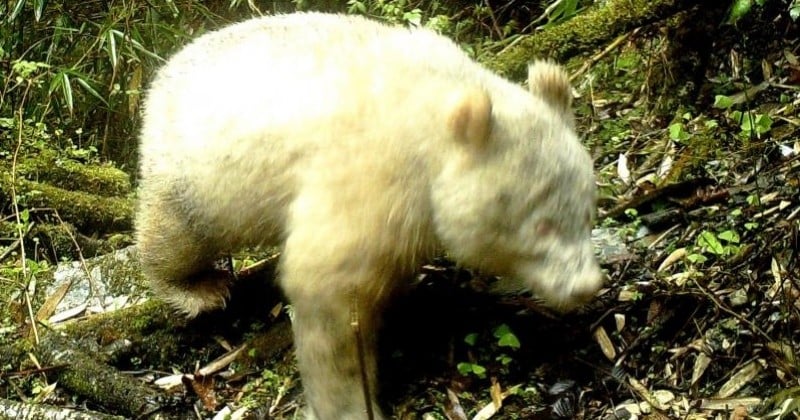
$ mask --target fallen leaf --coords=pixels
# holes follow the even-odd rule
[[[759,375],[763,368],[760,362],[755,360],[748,363],[737,372],[724,384],[721,387],[717,394],[718,397],[723,398],[729,397],[739,390]]]
[[[665,258],[662,262],[657,269],[657,272],[662,272],[677,262],[684,258],[687,254],[686,248],[678,248]]]
[[[596,328],[593,334],[595,340],[603,353],[609,361],[614,361],[616,358],[616,350],[610,338],[603,327],[601,326]]]

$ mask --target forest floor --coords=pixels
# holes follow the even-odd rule
[[[758,63],[730,53],[730,60],[710,63],[703,79],[706,102],[680,103],[681,93],[659,90],[653,74],[663,72],[660,40],[632,37],[582,68],[580,62],[569,67],[575,74],[579,129],[595,160],[601,194],[596,240],[607,280],[597,299],[570,315],[557,315],[529,296],[498,292],[498,282],[441,261],[424,267],[414,290],[394,304],[381,336],[383,400],[397,418],[445,419],[660,418],[712,419],[795,418],[800,404],[800,300],[798,245],[800,226],[800,69],[798,40],[777,40]],[[213,417],[229,411],[252,418],[295,418],[304,403],[290,345],[286,343],[252,363],[223,361],[203,381],[183,376],[237,349],[238,343],[285,328],[287,316],[273,290],[274,298],[251,318],[203,318],[181,330],[161,334],[192,336],[164,360],[156,358],[158,338],[116,357],[113,366],[149,386],[165,376],[178,378],[171,386],[158,382],[172,397],[161,418]],[[0,371],[0,398],[105,412],[109,409],[47,379],[49,368],[34,361],[35,368],[25,369],[3,362]],[[21,334],[32,308],[21,305],[5,309],[0,320],[0,346]],[[679,101],[670,119],[655,111],[664,101]],[[130,307],[138,298],[129,298],[120,305]]]
[[[770,51],[760,62],[743,59],[732,50],[731,59],[714,63],[705,70],[705,103],[681,103],[670,121],[655,116],[660,102],[681,97],[675,90],[660,94],[652,85],[653,74],[661,71],[658,41],[638,42],[631,38],[574,79],[578,90],[578,124],[594,157],[601,190],[600,217],[594,236],[609,281],[596,300],[574,314],[556,317],[531,301],[507,296],[499,300],[455,297],[459,292],[448,289],[429,299],[438,308],[432,313],[415,305],[399,318],[409,334],[398,341],[424,350],[396,352],[388,367],[392,381],[416,385],[404,388],[397,406],[419,413],[437,406],[451,419],[478,418],[480,408],[493,413],[492,401],[504,401],[493,418],[577,418],[600,419],[667,418],[715,419],[796,418],[800,404],[798,345],[800,338],[800,282],[798,260],[800,224],[800,89],[799,42],[795,39],[762,46]],[[408,366],[421,367],[425,374],[409,378]],[[519,340],[519,348],[509,344],[508,329]],[[473,280],[471,289],[485,289],[485,283]],[[439,362],[421,363],[434,355],[440,356]]]

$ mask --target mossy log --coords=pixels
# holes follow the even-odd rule
[[[186,361],[208,358],[208,348],[213,342],[202,320],[188,323],[160,301],[151,301],[144,304],[106,314],[93,316],[58,330],[44,332],[40,343],[36,347],[24,340],[0,348],[5,362],[23,371],[31,367],[28,354],[34,354],[42,366],[49,369],[48,377],[70,392],[103,407],[105,412],[123,415],[127,418],[138,418],[157,412],[169,404],[167,395],[135,378],[121,373],[113,366],[117,364],[128,365],[127,359],[132,357],[147,361],[147,366],[166,366],[187,365]],[[250,366],[283,354],[291,348],[292,338],[290,322],[284,317],[262,333],[250,336],[245,345],[250,351],[238,358],[241,367]],[[187,355],[187,349],[203,349],[200,355]],[[124,346],[114,345],[123,341],[131,344]]]
[[[163,392],[131,376],[119,373],[115,366],[129,370],[133,360],[144,361],[146,366],[174,366],[187,373],[192,373],[197,361],[207,361],[226,352],[213,338],[216,333],[230,338],[231,342],[242,343],[248,350],[237,358],[238,367],[243,370],[257,367],[260,363],[285,355],[292,345],[291,324],[286,316],[280,317],[255,334],[252,325],[264,325],[272,306],[280,300],[280,294],[272,284],[277,258],[262,265],[258,269],[239,273],[239,279],[232,290],[231,303],[228,310],[204,315],[190,321],[176,315],[173,309],[157,299],[116,311],[94,315],[51,328],[39,328],[40,342],[36,345],[26,338],[0,348],[3,363],[16,371],[8,374],[21,375],[28,371],[45,371],[49,382],[56,382],[71,394],[87,400],[109,412],[131,418],[139,418],[166,408],[174,402]],[[31,353],[39,363],[40,368],[32,364]],[[93,262],[89,261],[89,270],[93,272]]]
[[[81,191],[74,191],[39,182],[17,177],[16,182],[16,196],[21,208],[53,209],[58,212],[60,219],[74,224],[81,232],[90,233],[104,233],[130,230],[132,226],[133,212],[134,207],[132,197],[109,197]],[[0,203],[11,203],[11,196],[12,176],[7,172],[0,174]]]
[[[35,352],[40,362],[45,365],[62,365],[66,366],[58,374],[59,384],[77,394],[83,396],[104,407],[109,407],[111,411],[130,417],[140,417],[158,411],[162,404],[163,394],[145,385],[140,381],[117,370],[98,360],[96,351],[86,352],[73,341],[58,333],[51,333],[45,335]]]
[[[564,61],[580,53],[590,51],[602,45],[620,34],[644,25],[660,21],[681,11],[703,3],[696,0],[610,0],[606,2],[598,2],[596,6],[562,24],[553,26],[535,34],[523,38],[486,62],[486,66],[513,80],[525,80],[527,63],[534,58],[551,58],[557,61]]]
[[[72,191],[82,191],[93,194],[108,197],[129,195],[132,191],[129,174],[109,164],[87,164],[62,156],[52,150],[41,150],[38,154],[24,157],[16,166],[18,177],[50,185]],[[7,162],[0,165],[4,172],[10,172],[11,166]]]
[[[61,331],[52,331],[40,330],[41,340],[36,346],[27,340],[20,340],[8,346],[0,347],[5,363],[19,369],[20,375],[28,370],[36,370],[36,366],[32,366],[28,354],[33,355],[49,378],[74,394],[85,398],[109,412],[123,415],[127,418],[139,418],[160,410],[164,403],[164,395],[135,378],[121,373],[106,362],[109,356],[97,348],[96,340],[90,339],[76,339]]]

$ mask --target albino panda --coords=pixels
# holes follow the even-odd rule
[[[367,418],[357,344],[350,318],[357,313],[363,342],[367,388],[372,399],[376,395],[375,332],[385,305],[422,264],[442,250],[459,263],[498,275],[515,277],[554,306],[565,310],[590,298],[603,282],[589,241],[596,196],[591,160],[574,133],[568,80],[561,67],[542,61],[530,66],[528,91],[495,75],[471,60],[453,42],[428,30],[391,27],[355,16],[304,13],[254,19],[202,36],[172,57],[156,76],[147,96],[141,140],[141,186],[136,232],[144,270],[158,296],[189,316],[224,306],[228,291],[228,276],[211,268],[217,256],[243,247],[267,244],[283,247],[279,282],[295,309],[294,330],[298,361],[311,417],[326,420]],[[374,417],[384,419],[373,399]]]

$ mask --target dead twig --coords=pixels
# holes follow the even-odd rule
[[[620,46],[624,42],[631,37],[639,32],[641,28],[637,28],[632,31],[619,36],[601,51],[593,56],[589,60],[585,60],[583,65],[577,70],[570,75],[570,80],[573,81],[588,71],[594,65]]]

